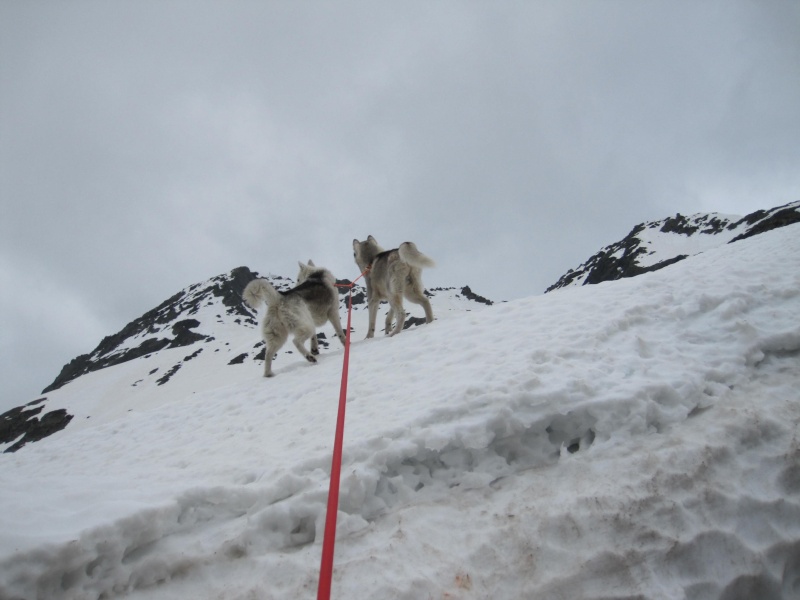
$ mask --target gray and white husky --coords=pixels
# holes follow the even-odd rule
[[[316,327],[330,321],[343,345],[345,341],[345,335],[342,329],[339,313],[339,295],[334,285],[335,279],[331,272],[324,268],[316,267],[310,259],[307,264],[299,263],[298,286],[286,291],[277,291],[266,279],[255,279],[246,286],[243,293],[243,298],[250,307],[257,309],[263,301],[268,305],[267,312],[262,324],[262,335],[266,344],[264,372],[265,377],[273,377],[272,362],[277,351],[284,345],[290,333],[294,335],[293,342],[298,351],[311,363],[317,363],[314,355],[319,354]],[[306,351],[305,342],[311,338],[311,351]]]
[[[382,300],[388,301],[390,306],[385,323],[385,333],[392,336],[402,331],[405,320],[405,312],[403,306],[403,297],[414,303],[421,305],[424,309],[427,323],[433,322],[433,312],[429,301],[424,292],[424,286],[421,279],[421,269],[435,266],[434,261],[419,251],[413,242],[405,242],[395,249],[384,251],[371,234],[366,241],[353,240],[354,258],[359,269],[363,272],[369,268],[369,272],[365,275],[369,316],[368,339],[374,336],[377,311]],[[394,329],[390,332],[392,320],[396,317]]]

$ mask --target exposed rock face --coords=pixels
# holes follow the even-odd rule
[[[59,409],[48,412],[39,417],[45,408],[46,398],[40,398],[22,406],[14,408],[0,415],[0,444],[6,444],[16,440],[14,444],[5,449],[6,453],[15,452],[28,443],[37,441],[65,428],[73,417],[64,409]]]
[[[548,292],[568,286],[593,284],[635,276],[663,268],[698,253],[719,245],[730,243],[780,227],[800,222],[800,201],[767,210],[760,210],[742,218],[711,214],[698,214],[688,217],[680,214],[661,220],[639,224],[623,239],[602,249],[579,267],[570,270],[545,291]]]

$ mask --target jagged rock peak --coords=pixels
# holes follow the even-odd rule
[[[647,222],[635,226],[625,238],[602,249],[576,269],[571,269],[545,291],[549,292],[569,286],[593,284],[635,276],[666,267],[690,256],[720,245],[735,242],[780,227],[800,222],[800,201],[767,210],[760,210],[743,217],[722,215],[714,213],[699,213],[688,217],[680,214],[660,220]]]

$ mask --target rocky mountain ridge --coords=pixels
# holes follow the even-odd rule
[[[780,227],[800,222],[800,201],[765,210],[756,211],[744,217],[722,215],[715,213],[699,213],[691,216],[677,215],[659,220],[637,224],[625,238],[603,248],[575,269],[571,269],[545,291],[545,293],[570,286],[594,284],[635,276],[660,269],[716,246],[735,242]]]

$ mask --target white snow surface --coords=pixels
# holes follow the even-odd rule
[[[793,225],[701,253],[657,272],[595,286],[575,287],[466,312],[442,312],[435,322],[393,336],[364,340],[365,326],[353,333],[332,598],[427,599],[798,599],[800,588],[800,225]],[[77,416],[65,430],[0,459],[0,599],[300,599],[316,595],[343,351],[334,340],[315,366],[298,359],[282,361],[275,378],[262,379],[260,362],[203,372],[186,365],[179,374],[187,383],[172,382],[160,392],[130,387],[130,379],[181,348],[85,375],[49,395],[49,407],[64,406]]]

